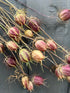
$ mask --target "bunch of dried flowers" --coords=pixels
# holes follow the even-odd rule
[[[9,6],[9,9],[10,11],[7,10],[2,7],[0,7],[0,26],[1,28],[9,39],[9,40],[4,39],[4,38],[1,34],[0,37],[0,42],[1,40],[0,47],[0,53],[2,53],[5,57],[5,62],[9,67],[13,67],[15,68],[14,75],[12,75],[8,78],[11,79],[13,77],[15,77],[15,79],[19,80],[24,88],[25,89],[29,90],[30,92],[34,89],[34,85],[40,86],[41,85],[47,86],[46,85],[44,81],[46,80],[44,79],[38,75],[35,75],[30,78],[28,74],[24,72],[24,63],[28,66],[31,71],[32,69],[31,64],[35,64],[33,63],[39,64],[43,67],[46,67],[43,62],[46,58],[48,60],[55,65],[54,73],[58,78],[59,79],[67,79],[70,83],[70,55],[68,51],[58,44],[42,29],[40,25],[40,20],[38,18],[30,16],[31,17],[28,17],[23,9],[18,9],[11,3],[7,0],[4,1],[0,0],[0,2],[7,6]],[[59,18],[63,21],[69,20],[70,18],[70,10],[68,9],[64,9],[66,10],[63,10],[58,14]],[[4,50],[5,46],[11,53],[11,56],[6,56],[6,51]],[[58,51],[64,55],[66,56],[64,58],[60,57],[57,53]],[[54,56],[61,61],[60,62],[59,64],[58,64],[55,59]],[[44,33],[46,36],[46,38],[40,34],[40,32]],[[30,41],[26,42],[24,39],[25,38]],[[12,7],[14,10],[13,12],[11,9]],[[48,53],[47,55],[44,53]],[[49,57],[50,55],[51,59]],[[18,60],[17,58],[18,56]]]

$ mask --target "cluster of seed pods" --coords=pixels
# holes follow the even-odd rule
[[[8,28],[7,32],[8,36],[12,39],[10,41],[6,41],[2,38],[4,37],[0,38],[0,40],[2,40],[5,44],[6,45],[4,46],[1,42],[0,45],[0,53],[4,53],[4,48],[5,46],[8,48],[8,51],[9,49],[12,53],[14,51],[16,53],[18,49],[19,51],[18,55],[21,62],[21,63],[25,63],[27,64],[33,61],[37,62],[35,63],[40,63],[41,65],[41,63],[46,57],[46,55],[44,55],[44,52],[48,51],[52,51],[53,53],[57,51],[55,50],[58,50],[58,45],[53,39],[47,38],[49,39],[41,38],[43,37],[37,38],[35,37],[35,33],[39,33],[40,32],[40,28],[41,28],[39,24],[39,19],[38,19],[35,17],[27,17],[24,11],[20,10],[16,11],[16,13],[13,18],[14,18],[15,23],[16,25],[17,23],[20,27],[27,24],[27,27],[29,27],[29,29],[26,29],[24,32],[24,36],[28,38],[28,39],[32,39],[33,41],[32,43],[34,44],[34,48],[31,49],[31,46],[29,51],[28,46],[29,45],[25,44],[27,46],[23,48],[20,47],[18,43],[19,43],[22,37],[21,31],[20,30],[17,26],[17,25],[16,26],[12,26]],[[69,66],[70,62],[70,55],[69,53],[65,55],[65,63],[61,64],[58,64],[55,69],[55,74],[58,78],[59,79],[67,79],[70,83],[70,64]],[[21,78],[21,81],[22,85],[24,88],[25,89],[29,90],[30,92],[33,91],[34,87],[34,85],[40,86],[41,85],[45,85],[45,79],[44,79],[41,77],[37,75],[32,76],[32,78],[29,78],[29,76],[25,74],[25,76],[24,74]],[[15,57],[9,56],[11,57],[7,57],[5,58],[5,62],[9,67],[13,67],[17,68],[15,67],[20,66],[20,69],[23,69],[22,66],[17,60]],[[70,19],[70,11],[69,9],[65,9],[61,11],[58,15],[58,16],[62,21],[66,21]],[[21,71],[23,72],[25,70]],[[1,17],[3,18],[2,15]]]

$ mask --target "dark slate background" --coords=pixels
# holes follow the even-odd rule
[[[67,1],[61,0],[56,1],[58,0],[18,0],[21,1],[23,3],[24,3],[28,6],[36,10],[42,14],[45,16],[43,16],[34,12],[27,8],[26,7],[28,16],[32,15],[38,17],[43,24],[42,26],[45,31],[56,41],[60,44],[64,46],[67,50],[68,49],[70,48],[70,43],[69,45],[70,39],[70,23],[69,21],[65,23],[61,22],[57,17],[57,13],[63,9],[68,8],[69,10],[70,6],[70,0],[65,0]],[[55,75],[45,68],[44,70],[44,74],[41,70],[41,67],[39,65],[35,67],[33,66],[35,65],[32,65],[33,71],[31,72],[29,69],[29,75],[33,74],[31,73],[36,73],[39,74],[39,72],[42,77],[43,75],[43,78],[48,78],[47,83],[47,87],[42,86],[40,87],[35,87],[33,92],[31,93],[53,93],[51,92],[56,93],[70,93],[69,88],[70,88],[70,84],[66,81],[58,81]],[[8,76],[12,74],[13,74],[14,69],[9,68],[3,63],[4,59],[3,61],[3,55],[0,54],[0,63],[1,61],[0,68],[0,93],[28,93],[28,91],[23,89],[21,85],[20,86],[19,82],[14,82],[12,83],[8,82]],[[12,3],[18,8],[21,9],[19,8],[24,8],[24,6],[14,0],[8,0]],[[52,17],[49,17],[50,15]],[[48,64],[50,64],[49,61]],[[48,17],[46,17],[47,15]]]

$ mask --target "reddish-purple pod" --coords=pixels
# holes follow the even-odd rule
[[[59,16],[59,18],[63,21],[69,20],[70,18],[70,10],[69,9],[65,9],[61,11],[58,16]]]
[[[6,59],[5,57],[5,62],[8,66],[13,67],[15,67],[17,65],[16,61],[14,57],[7,57]]]
[[[38,24],[38,19],[34,17],[30,17],[29,20],[28,24],[30,28],[34,30],[36,32],[38,32],[40,29],[39,22]]]
[[[7,48],[12,51],[16,51],[18,49],[18,45],[14,42],[12,41],[8,41],[6,44]]]
[[[47,42],[47,48],[51,50],[56,50],[57,48],[57,47],[56,43],[52,40],[48,39]]]
[[[11,27],[8,31],[9,38],[10,37],[14,39],[14,40],[19,41],[20,33],[19,29],[16,27]]]
[[[68,55],[66,55],[65,58],[67,63],[70,64],[70,54]]]
[[[17,24],[22,25],[24,25],[26,20],[26,18],[25,13],[19,13],[14,16],[14,20],[15,20]]]
[[[27,63],[25,62],[29,62],[31,58],[30,53],[27,49],[23,48],[24,49],[20,49],[19,53],[19,57],[21,61]]]
[[[45,51],[47,48],[47,44],[42,40],[38,40],[35,42],[35,46],[38,50],[42,51]]]
[[[33,84],[38,85],[43,85],[44,83],[44,79],[42,77],[38,76],[33,76],[32,80]]]
[[[0,53],[3,53],[4,49],[4,46],[1,42],[0,44]]]
[[[62,67],[62,74],[66,76],[70,76],[70,65],[68,64],[63,66]]]

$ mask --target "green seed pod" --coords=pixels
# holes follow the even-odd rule
[[[21,49],[19,52],[19,57],[22,62],[26,62],[30,61],[30,54],[28,50],[24,48],[25,49]]]

